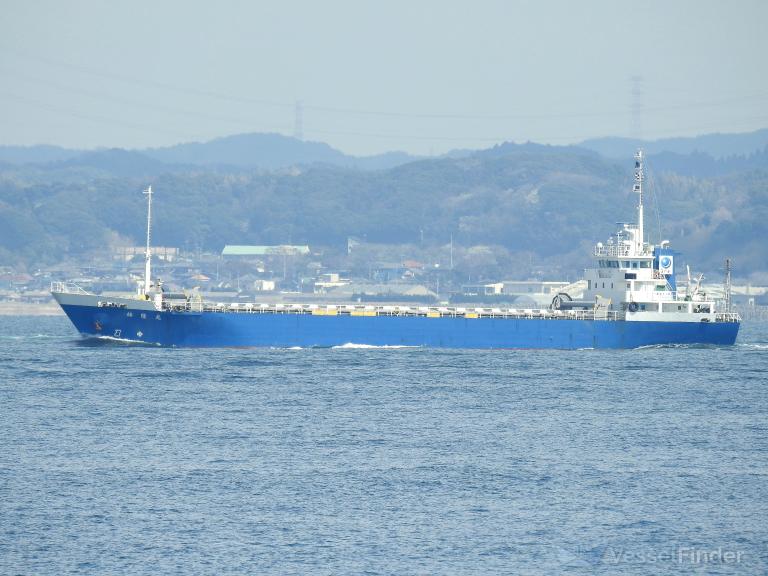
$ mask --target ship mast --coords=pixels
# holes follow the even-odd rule
[[[148,206],[147,211],[147,228],[145,260],[144,294],[148,295],[151,285],[151,216],[152,194],[152,190],[151,185],[143,192],[147,197]]]
[[[643,197],[643,190],[642,185],[644,180],[643,163],[643,152],[639,148],[635,155],[635,182],[632,190],[638,194],[638,218],[637,222],[638,226],[637,233],[635,237],[637,253],[642,253],[644,245],[644,220]]]

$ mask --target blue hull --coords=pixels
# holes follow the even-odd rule
[[[438,318],[385,316],[368,317],[340,316],[315,316],[306,314],[189,312],[149,311],[128,316],[124,309],[87,306],[63,305],[64,311],[81,334],[96,337],[110,337],[169,346],[200,347],[332,347],[350,343],[378,346],[417,346],[455,348],[559,349],[600,348],[634,348],[647,345],[688,344],[730,345],[734,343],[740,326],[739,322],[646,322],[590,320],[486,318],[474,319],[447,317]]]

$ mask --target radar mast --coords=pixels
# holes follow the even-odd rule
[[[635,182],[632,190],[638,194],[638,219],[637,223],[638,227],[635,238],[636,242],[636,253],[642,253],[644,245],[644,220],[643,197],[643,183],[644,179],[643,162],[643,150],[639,148],[635,155]]]

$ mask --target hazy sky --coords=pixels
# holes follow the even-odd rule
[[[0,144],[56,144],[71,147],[148,147],[254,131],[294,133],[297,100],[302,102],[304,139],[324,141],[353,155],[398,149],[421,154],[440,153],[453,148],[481,148],[505,140],[562,144],[598,136],[639,134],[649,138],[751,130],[768,126],[768,1],[609,0],[605,1],[363,1],[195,2],[190,0],[102,2],[0,0],[0,126]],[[633,84],[643,94],[632,96]]]

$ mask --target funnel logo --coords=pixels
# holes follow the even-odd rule
[[[659,260],[659,271],[663,274],[673,274],[673,256],[667,255],[662,255]]]

